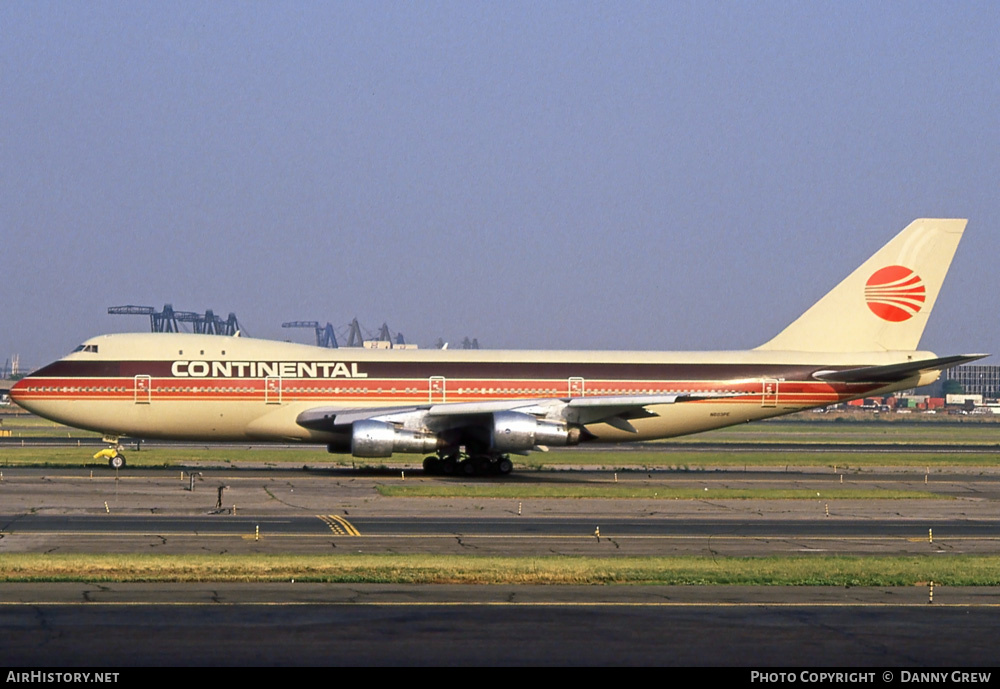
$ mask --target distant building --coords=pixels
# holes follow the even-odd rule
[[[943,386],[946,381],[954,380],[962,385],[963,392],[970,395],[980,395],[985,398],[994,399],[1000,398],[1000,366],[992,365],[963,365],[944,371],[938,383]]]
[[[983,395],[979,394],[948,394],[946,397],[946,403],[949,405],[963,405],[967,403],[970,403],[975,406],[983,406]]]

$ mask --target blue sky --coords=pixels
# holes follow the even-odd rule
[[[490,348],[631,349],[741,349],[768,340],[915,217],[968,217],[970,224],[921,345],[942,354],[1000,350],[997,289],[992,280],[1000,251],[1000,54],[1000,6],[995,3],[547,2],[268,2],[12,2],[0,4],[0,225],[5,283],[0,330],[0,361],[18,352],[24,365],[40,366],[97,333],[147,328],[143,318],[107,316],[107,306],[129,304],[237,314],[250,335],[309,341],[309,332],[281,330],[281,321],[306,319],[345,325],[355,316],[372,331],[384,322],[424,346],[471,336]]]

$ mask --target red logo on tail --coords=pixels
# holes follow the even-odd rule
[[[920,311],[926,299],[926,291],[922,279],[910,269],[903,266],[894,265],[880,269],[871,275],[865,286],[865,298],[868,306],[875,315],[887,321],[898,322],[907,320]]]

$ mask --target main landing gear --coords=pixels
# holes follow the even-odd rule
[[[476,476],[499,475],[509,475],[514,467],[508,455],[487,453],[473,454],[458,453],[448,455],[429,456],[424,459],[423,464],[424,471],[429,474],[436,475]]]

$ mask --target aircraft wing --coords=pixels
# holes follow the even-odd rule
[[[835,382],[863,382],[886,383],[899,381],[918,374],[934,371],[940,371],[989,356],[988,354],[967,354],[888,365],[860,367],[856,368],[836,370],[822,370],[814,373],[813,377],[820,380]]]
[[[318,407],[301,412],[295,420],[299,425],[314,430],[336,430],[361,420],[374,420],[411,426],[421,426],[434,431],[466,425],[474,425],[481,419],[497,412],[512,411],[550,420],[564,421],[576,424],[607,423],[622,430],[636,432],[628,420],[656,416],[646,407],[726,397],[744,396],[748,393],[724,392],[693,392],[661,395],[611,396],[506,400],[480,402],[442,403],[409,406],[360,408]]]

